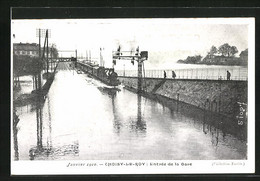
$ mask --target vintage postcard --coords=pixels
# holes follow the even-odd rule
[[[11,136],[11,175],[94,174],[179,174],[208,173],[254,173],[255,165],[255,72],[255,18],[226,18],[138,18],[92,19],[11,19],[11,26]]]

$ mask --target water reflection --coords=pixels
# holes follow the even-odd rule
[[[43,114],[42,116],[42,111],[43,103],[42,105],[40,99],[40,95],[37,95],[36,107],[35,108],[36,121],[37,129],[36,127],[37,135],[37,146],[30,149],[29,152],[30,160],[34,160],[35,158],[36,157],[41,154],[41,153],[45,151],[43,148],[42,139],[42,129],[43,123],[42,125],[42,120]],[[37,90],[41,88],[37,86],[37,81],[35,81]],[[49,150],[46,151],[49,152]]]
[[[122,124],[120,120],[121,120],[119,112],[117,112],[117,106],[115,102],[116,97],[118,92],[121,91],[121,90],[117,88],[112,88],[104,87],[100,86],[102,87],[97,87],[100,92],[104,95],[108,95],[111,100],[112,104],[112,111],[114,119],[113,124],[114,129],[115,133],[119,134],[122,126]]]
[[[49,132],[49,136],[47,138],[47,147],[50,151],[52,148],[52,135],[51,137],[52,133],[52,121],[51,110],[50,103],[50,99],[48,96],[47,100],[48,110],[48,122]]]
[[[19,124],[20,129],[17,139],[17,134],[14,134],[14,154],[19,160],[78,159],[90,160],[101,159],[166,159],[170,160],[179,159],[246,159],[247,152],[246,137],[246,127],[238,127],[236,123],[231,119],[209,113],[202,110],[180,102],[163,100],[161,97],[156,101],[147,98],[143,95],[132,93],[125,89],[109,88],[97,81],[82,74],[73,74],[69,71],[62,71],[57,74],[50,90],[46,98],[42,103],[16,109],[21,112],[17,114],[21,120]],[[19,145],[19,155],[18,152],[18,143]]]
[[[19,118],[16,113],[16,111],[14,108],[13,113],[13,132],[14,148],[14,160],[19,160],[19,156],[18,143],[17,137],[18,131],[17,125],[19,122]]]
[[[79,154],[79,145],[78,141],[74,141],[73,143],[69,144],[65,144],[53,146],[52,141],[52,119],[51,112],[50,99],[48,96],[46,99],[48,118],[47,126],[45,130],[46,136],[46,143],[44,146],[43,141],[43,105],[41,102],[37,102],[36,105],[35,111],[36,115],[37,127],[37,145],[33,147],[29,150],[29,156],[30,160],[35,160],[35,159],[39,160],[52,159],[57,159],[57,157],[69,155],[78,156]]]
[[[146,123],[142,115],[142,96],[139,94],[137,94],[137,119],[136,123],[132,125],[132,128],[136,131],[140,131],[141,133],[145,133],[146,131]]]
[[[157,106],[155,102],[151,106],[152,113],[156,112],[161,115],[165,115],[169,114],[170,117],[176,127],[177,130],[181,128],[178,123],[185,124],[187,128],[191,126],[192,123],[192,133],[194,129],[196,129],[202,132],[205,136],[200,138],[204,141],[209,137],[211,146],[208,146],[207,151],[214,147],[217,157],[230,159],[231,158],[243,159],[247,159],[247,144],[246,146],[247,138],[247,126],[239,126],[236,119],[235,119],[207,111],[206,111],[184,103],[175,101],[168,101],[161,96],[155,101],[161,104]],[[183,136],[188,133],[181,133],[182,137]],[[197,152],[198,147],[192,151]],[[230,150],[234,150],[232,157],[231,155],[232,151]],[[190,144],[195,144],[191,142]],[[179,122],[176,124],[175,122]],[[214,157],[211,159],[215,159]]]
[[[113,92],[111,96],[112,104],[112,110],[114,118],[113,126],[115,131],[115,133],[119,134],[122,126],[122,124],[120,120],[119,113],[117,111],[115,103],[115,99],[117,94],[117,91],[111,91]]]
[[[42,103],[41,105],[39,101],[40,97],[38,97],[38,101],[36,103],[36,113],[37,129],[37,146],[38,150],[40,150],[41,152],[42,148]]]
[[[115,134],[116,132],[119,136],[121,130],[123,126],[127,126],[122,123],[122,122],[124,118],[120,116],[119,110],[120,110],[117,104],[116,103],[117,99],[117,95],[121,90],[117,88],[99,87],[98,86],[98,90],[104,95],[108,95],[111,100],[112,104],[112,111],[114,119],[113,124]],[[130,125],[129,127],[131,132],[145,133],[146,129],[146,125],[145,120],[142,114],[142,98],[141,94],[137,94],[137,104],[136,109],[137,107],[137,112],[136,117],[130,117],[125,121],[130,123]]]
[[[173,118],[174,114],[178,114],[178,119],[185,121],[185,119],[189,118],[193,120],[194,124],[201,125],[202,125],[202,131],[206,134],[212,131],[212,128],[216,128],[220,130],[224,135],[224,140],[227,133],[233,135],[237,138],[242,141],[247,141],[247,127],[246,125],[240,126],[237,124],[237,120],[235,118],[227,117],[223,115],[212,112],[198,108],[192,105],[187,104],[182,102],[174,101],[167,101],[166,102],[164,98],[159,98],[158,97],[157,102],[164,104],[171,110],[170,113]]]

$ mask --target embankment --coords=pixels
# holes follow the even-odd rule
[[[237,102],[242,102],[247,103],[247,81],[236,81],[214,80],[196,80],[174,79],[161,79],[147,78],[143,80],[143,84],[144,90],[149,94],[160,96],[166,98],[169,100],[174,100],[190,104],[199,108],[225,115],[229,117],[233,117],[237,115],[239,108]],[[119,77],[120,82],[128,88],[133,90],[137,89],[137,77]]]

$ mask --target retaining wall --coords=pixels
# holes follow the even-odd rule
[[[229,116],[236,116],[239,108],[237,102],[247,103],[247,81],[237,81],[215,80],[196,80],[174,79],[161,79],[147,78],[143,80],[143,85],[145,92],[166,97],[170,99],[177,100],[193,105],[197,107],[215,112]],[[124,85],[135,90],[137,89],[137,78],[133,77],[119,77],[119,79],[123,85]]]

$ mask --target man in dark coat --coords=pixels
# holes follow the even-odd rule
[[[172,71],[172,78],[175,79],[176,77],[176,75],[174,71]]]
[[[230,80],[231,74],[228,70],[227,73],[227,80]]]

